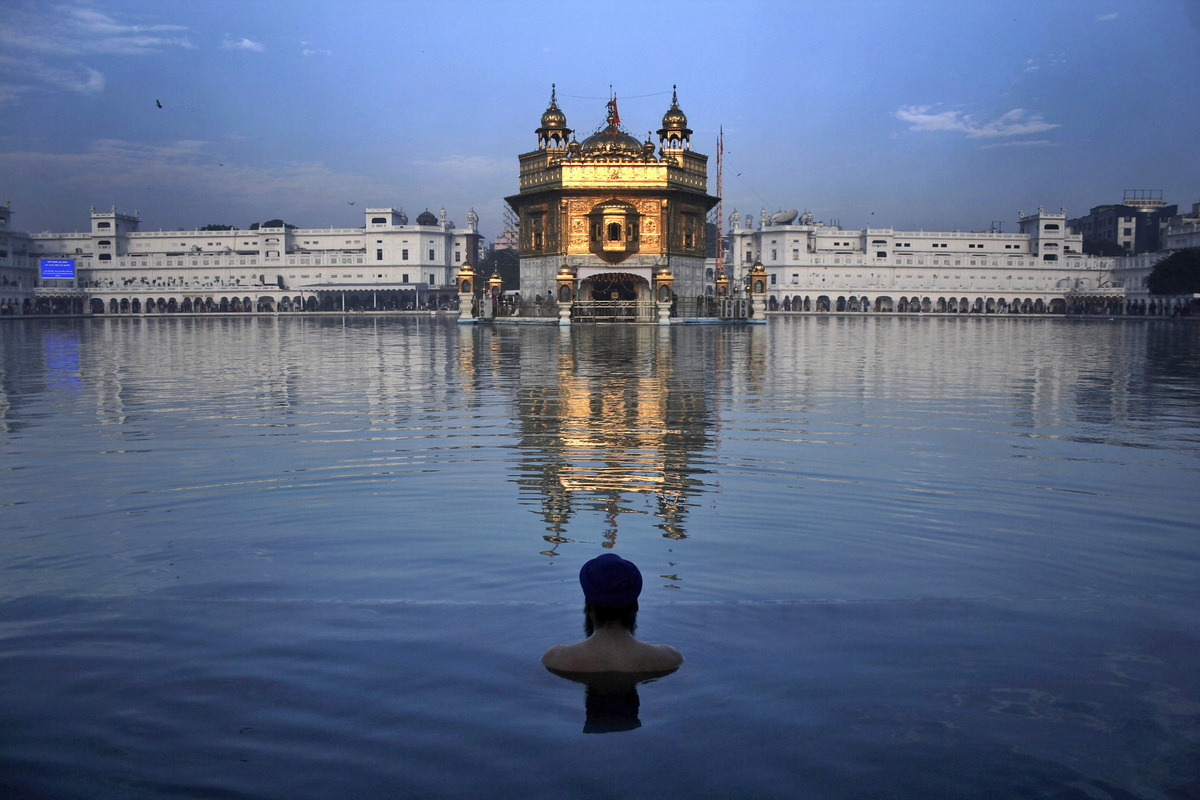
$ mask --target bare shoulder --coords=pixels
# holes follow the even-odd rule
[[[543,665],[551,669],[562,671],[573,671],[578,669],[580,660],[578,649],[578,645],[559,644],[548,648],[541,658]]]
[[[590,639],[578,643],[556,645],[548,649],[541,658],[543,665],[556,672],[587,673],[612,671],[633,673],[650,672],[671,672],[683,662],[683,656],[673,647],[663,644],[653,644],[638,642],[631,639],[618,645]]]
[[[675,669],[683,663],[684,659],[681,653],[674,647],[664,644],[648,644],[645,651],[648,662],[653,664],[655,670],[662,670]]]

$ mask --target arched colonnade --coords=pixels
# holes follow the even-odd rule
[[[928,313],[1025,314],[1064,314],[1068,312],[1068,303],[1064,297],[979,296],[943,295],[837,294],[812,294],[776,295],[768,296],[768,310],[788,312]]]

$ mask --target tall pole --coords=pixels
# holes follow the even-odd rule
[[[723,258],[723,126],[721,126],[719,135],[717,159],[717,173],[716,192],[718,200],[717,206],[716,233],[716,264],[715,277],[719,279],[723,274],[724,269]]]

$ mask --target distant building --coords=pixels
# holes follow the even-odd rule
[[[500,235],[494,240],[493,247],[494,250],[517,250],[519,246],[519,233],[517,228],[513,226],[507,226],[502,229]]]
[[[752,265],[760,260],[768,275],[768,309],[776,311],[833,311],[971,313],[1064,313],[1074,310],[1120,308],[1125,292],[1111,280],[1116,259],[1083,256],[1080,237],[1067,229],[1066,211],[1048,212],[1039,208],[1036,214],[1020,214],[1020,229],[1017,233],[901,231],[885,228],[847,229],[814,221],[811,214],[792,211],[760,214],[759,228],[735,210],[730,216],[724,259],[734,286],[744,291]]]
[[[365,209],[364,227],[304,229],[290,226],[225,231],[142,231],[140,214],[92,210],[89,233],[19,233],[10,231],[11,206],[0,207],[0,305],[10,313],[44,311],[87,311],[100,314],[194,311],[397,309],[448,304],[456,299],[455,275],[463,262],[479,253],[478,215],[469,210],[466,228],[459,231],[442,210],[438,216],[426,210],[411,224],[403,211],[390,207]],[[72,263],[75,280],[47,280],[40,277],[42,259]]]
[[[1193,204],[1190,214],[1181,214],[1167,220],[1163,236],[1164,240],[1164,249],[1171,251],[1192,248],[1200,247],[1200,202]]]
[[[1162,234],[1167,221],[1179,213],[1176,205],[1165,205],[1160,190],[1126,190],[1121,204],[1104,205],[1093,207],[1087,216],[1068,220],[1068,225],[1085,239],[1114,241],[1130,255],[1154,252],[1165,248]]]
[[[1126,307],[1136,309],[1140,313],[1165,315],[1190,306],[1195,298],[1191,296],[1177,296],[1165,297],[1150,295],[1148,287],[1149,278],[1158,262],[1171,255],[1172,251],[1200,247],[1200,203],[1194,203],[1190,213],[1179,214],[1162,221],[1162,249],[1156,252],[1140,254],[1117,259],[1113,272],[1113,283],[1124,288],[1126,296]]]

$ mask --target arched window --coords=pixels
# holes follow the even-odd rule
[[[621,225],[617,222],[611,222],[607,227],[609,241],[620,241],[621,237]]]

